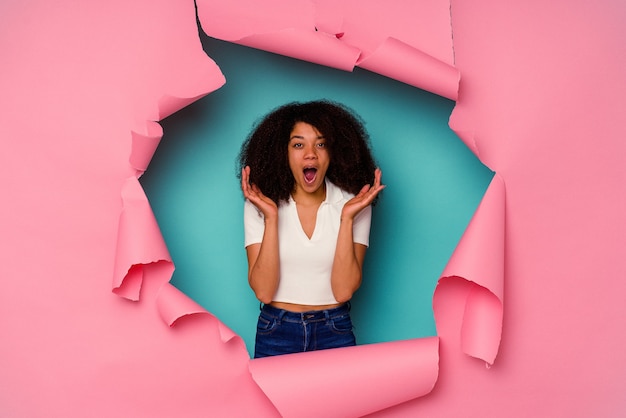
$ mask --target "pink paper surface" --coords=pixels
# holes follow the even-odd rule
[[[440,282],[462,279],[471,281],[472,289],[466,300],[461,333],[462,348],[465,353],[484,360],[489,364],[493,364],[498,351],[502,329],[504,273],[505,217],[505,194],[503,179],[496,174],[442,274]],[[436,322],[440,322],[442,317],[450,313],[449,300],[443,296],[434,300],[442,302],[433,306]],[[435,292],[442,292],[439,286]]]
[[[157,308],[160,316],[169,326],[173,326],[183,318],[193,315],[204,315],[216,323],[219,333],[221,341],[225,343],[233,339],[240,339],[234,332],[211,314],[178,289],[169,283],[165,283],[159,291],[156,302]],[[240,340],[239,345],[244,344]]]
[[[0,3],[0,50],[4,56],[0,70],[0,136],[3,147],[0,158],[4,198],[0,214],[1,248],[0,275],[4,289],[0,298],[0,327],[2,334],[0,369],[0,417],[47,416],[51,417],[96,416],[279,416],[249,374],[247,351],[239,339],[224,340],[218,321],[207,315],[194,315],[179,319],[171,329],[159,316],[157,308],[161,288],[169,281],[173,267],[136,176],[145,168],[161,134],[153,122],[222,85],[225,80],[218,68],[202,51],[197,32],[193,2],[150,1],[89,3],[36,1],[23,3],[5,2]]]
[[[429,339],[383,345],[356,347],[349,358],[366,357],[349,373],[333,370],[340,380],[361,383],[364,375],[394,380],[383,391],[344,394],[351,402],[337,401],[320,406],[347,415],[456,417],[461,416],[623,416],[626,406],[621,390],[626,368],[625,342],[626,244],[626,171],[622,97],[626,94],[625,6],[617,0],[584,4],[561,1],[502,4],[494,0],[435,2],[351,2],[280,2],[198,2],[199,15],[207,34],[213,29],[207,14],[229,27],[224,39],[270,34],[266,39],[295,48],[308,39],[282,40],[283,35],[304,30],[309,38],[342,42],[361,51],[361,61],[376,52],[386,39],[395,39],[458,70],[461,75],[457,103],[449,124],[497,177],[445,270],[433,298],[439,345],[436,359]],[[168,283],[173,268],[136,178],[147,166],[161,135],[155,122],[221,86],[225,78],[199,45],[193,2],[162,1],[92,3],[31,1],[0,3],[1,50],[0,103],[0,170],[5,197],[0,207],[1,263],[0,323],[3,341],[0,347],[0,412],[2,416],[302,416],[312,405],[290,403],[284,381],[298,376],[289,369],[316,376],[310,367],[330,355],[332,366],[345,351],[251,362],[240,339]],[[379,358],[397,348],[402,353],[379,368]],[[487,196],[505,184],[504,202]],[[430,393],[433,364],[439,364],[436,384]],[[408,385],[408,371],[426,370]],[[338,53],[342,66],[350,60]]]
[[[254,378],[273,402],[283,417],[334,417],[361,416],[426,395],[432,390],[438,375],[438,338],[430,338],[375,344],[257,359],[250,361],[250,369]],[[313,392],[318,401],[310,399]]]
[[[458,85],[460,76],[458,70],[451,65],[438,60],[403,42],[393,38],[387,38],[376,51],[366,57],[361,59],[358,65],[363,68],[423,89],[453,100],[457,98]]]
[[[452,99],[456,99],[459,78],[458,71],[453,67],[452,38],[450,23],[449,5],[446,1],[426,2],[404,2],[384,3],[371,0],[365,1],[350,0],[333,2],[327,0],[307,1],[278,0],[270,2],[273,7],[262,8],[258,2],[247,0],[234,2],[199,0],[198,5],[198,15],[204,31],[212,37],[348,71],[357,65],[361,67]]]
[[[143,278],[143,270],[145,265],[156,263],[167,264],[170,268],[170,275],[173,270],[170,256],[162,236],[159,230],[158,225],[143,189],[135,177],[131,177],[126,181],[121,190],[123,205],[122,213],[120,218],[113,287],[113,291],[131,300],[138,300]]]

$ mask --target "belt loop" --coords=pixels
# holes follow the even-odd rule
[[[279,313],[277,319],[277,323],[280,324],[284,315],[285,315],[287,311],[283,309],[279,309]]]
[[[325,321],[327,325],[330,321],[330,316],[329,311],[330,310],[327,309],[323,310],[325,318]]]

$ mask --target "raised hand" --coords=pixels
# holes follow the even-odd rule
[[[342,219],[348,218],[349,219],[353,219],[361,210],[370,205],[379,192],[383,190],[386,186],[381,183],[382,172],[378,167],[375,171],[375,180],[373,185],[365,185],[356,196],[355,196],[344,205],[342,212]]]
[[[245,198],[255,205],[263,214],[265,218],[273,217],[278,215],[278,211],[277,204],[272,200],[263,194],[259,188],[254,184],[249,184],[250,168],[248,165],[242,169],[241,183],[241,187]]]

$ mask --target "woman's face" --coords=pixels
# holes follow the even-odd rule
[[[310,194],[324,193],[324,183],[325,175],[330,163],[330,156],[326,144],[326,140],[318,130],[311,125],[304,122],[297,122],[292,129],[288,146],[288,159],[289,165],[295,180],[295,186],[294,195],[303,192]]]

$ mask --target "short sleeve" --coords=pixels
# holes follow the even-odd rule
[[[262,242],[265,227],[263,214],[259,211],[253,203],[246,199],[244,205],[244,246],[246,247],[253,244]]]
[[[353,225],[353,242],[369,246],[369,239],[371,223],[372,211],[371,205],[365,208],[355,217]]]

